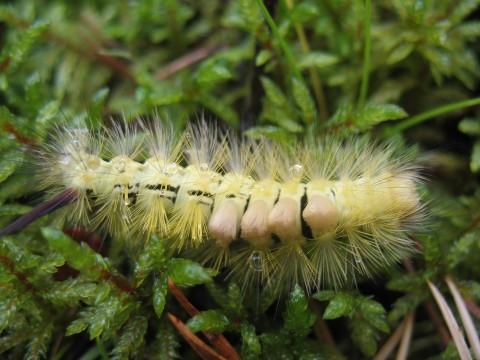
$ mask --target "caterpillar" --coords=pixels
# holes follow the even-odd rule
[[[118,124],[107,130],[91,131],[85,127],[59,128],[51,140],[39,151],[39,183],[55,199],[67,191],[69,205],[61,211],[66,221],[110,234],[113,238],[134,239],[147,239],[154,234],[164,238],[172,251],[185,254],[218,269],[224,268],[246,288],[258,285],[280,293],[298,283],[308,291],[321,288],[339,288],[356,282],[359,278],[370,277],[411,254],[414,247],[409,234],[418,230],[424,219],[425,211],[417,188],[421,180],[418,167],[410,154],[399,154],[394,144],[373,142],[365,138],[338,139],[333,137],[309,138],[297,143],[281,145],[264,140],[239,139],[231,133],[221,131],[204,123],[189,125],[184,134],[177,134],[170,125],[157,121],[150,125],[141,124],[140,128]]]

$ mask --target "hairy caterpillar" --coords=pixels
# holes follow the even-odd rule
[[[42,186],[56,196],[69,190],[69,202],[74,199],[62,212],[68,221],[81,224],[90,229],[101,229],[118,238],[145,239],[155,233],[166,239],[173,250],[184,253],[218,268],[225,267],[246,287],[254,283],[280,292],[298,283],[308,290],[324,287],[340,287],[378,272],[412,252],[412,242],[408,236],[421,222],[424,212],[417,190],[419,179],[417,168],[408,155],[398,156],[392,144],[376,144],[361,138],[344,141],[329,138],[282,146],[264,140],[256,141],[240,140],[203,123],[191,126],[184,134],[178,135],[167,125],[156,122],[151,128],[143,125],[141,131],[117,125],[108,130],[95,132],[80,127],[59,130],[54,137],[40,152],[41,169],[38,175]],[[9,233],[8,226],[2,233]]]

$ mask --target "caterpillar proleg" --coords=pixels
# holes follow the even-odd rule
[[[41,170],[39,176],[42,186],[55,196],[68,190],[76,195],[64,213],[67,221],[81,224],[89,229],[104,231],[117,238],[146,239],[153,234],[164,237],[173,251],[186,253],[217,268],[227,268],[246,288],[253,283],[281,292],[298,283],[309,291],[318,288],[338,288],[379,272],[412,253],[413,244],[409,236],[422,222],[424,211],[417,188],[420,178],[415,162],[408,155],[397,155],[395,145],[377,143],[361,138],[343,140],[332,138],[316,139],[290,145],[279,145],[263,140],[241,140],[229,133],[225,134],[203,123],[190,126],[184,134],[177,134],[167,125],[157,121],[153,127],[143,126],[137,132],[129,127],[116,126],[108,130],[93,132],[83,128],[60,129],[53,140],[40,151]]]

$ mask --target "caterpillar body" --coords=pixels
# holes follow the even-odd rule
[[[413,247],[409,234],[421,224],[424,213],[417,187],[419,181],[418,168],[409,156],[398,156],[393,144],[379,144],[360,138],[343,141],[329,138],[282,146],[264,140],[256,141],[240,140],[205,124],[191,125],[185,134],[179,136],[167,125],[156,122],[153,127],[143,125],[141,131],[117,125],[107,131],[95,132],[82,128],[60,129],[53,140],[40,151],[41,168],[39,177],[42,187],[55,194],[72,188],[76,199],[63,212],[67,221],[81,224],[90,229],[101,229],[117,238],[148,239],[153,233],[164,237],[173,251],[182,252],[218,268],[226,268],[246,288],[254,284],[281,292],[299,283],[308,291],[318,288],[336,288],[353,283],[360,277],[371,276],[408,255]]]

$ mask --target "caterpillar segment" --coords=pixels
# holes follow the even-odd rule
[[[380,272],[412,252],[411,231],[415,231],[424,218],[424,210],[417,189],[419,181],[418,170],[409,156],[397,156],[394,145],[373,144],[365,139],[337,140],[308,140],[301,144],[286,147],[272,144],[267,141],[240,141],[230,134],[225,135],[201,122],[199,126],[191,126],[185,135],[175,135],[169,126],[143,127],[142,134],[129,129],[116,128],[106,135],[77,129],[58,134],[52,144],[46,146],[40,160],[45,162],[45,168],[41,171],[42,185],[54,194],[66,189],[74,189],[78,198],[66,212],[67,221],[76,221],[95,229],[103,230],[118,238],[141,239],[157,234],[166,239],[173,250],[218,268],[225,268],[244,288],[265,287],[282,293],[298,282],[308,291],[317,288],[339,288]]]
[[[209,234],[217,246],[227,250],[232,242],[240,237],[241,222],[246,209],[249,204],[251,191],[255,182],[252,176],[256,158],[259,152],[258,147],[253,143],[245,139],[243,143],[239,143],[236,137],[231,134],[227,134],[229,148],[227,146],[225,166],[225,173],[217,190],[215,198],[215,205],[208,226]]]
[[[249,201],[249,193],[253,184],[253,179],[244,176],[240,174],[231,173],[225,175],[217,191],[214,208],[208,223],[208,233],[210,240],[207,245],[201,256],[204,262],[212,265],[216,268],[227,266],[230,260],[230,247],[234,241],[240,238],[241,221]]]
[[[132,211],[132,228],[139,232],[139,236],[149,238],[153,233],[166,238],[169,232],[169,221],[185,170],[180,166],[182,146],[184,145],[184,138],[175,132],[173,128],[167,124],[160,128],[160,122],[155,122],[152,126],[148,127],[142,123],[143,130],[147,133],[146,142],[149,156],[143,165],[143,171],[138,172],[135,181],[139,185],[136,200],[136,205]]]
[[[204,242],[208,235],[207,224],[212,212],[215,198],[215,194],[221,181],[221,176],[202,164],[198,165],[191,165],[186,168],[173,210],[171,221],[171,235],[173,239],[175,248],[179,250],[194,247],[199,247]]]
[[[170,224],[170,234],[176,249],[181,250],[188,248],[196,248],[202,245],[208,236],[208,221],[212,213],[216,193],[223,177],[219,172],[223,165],[225,141],[214,127],[211,131],[204,122],[198,125],[191,125],[187,131],[187,148],[185,152],[187,165],[183,172],[182,183],[178,192],[174,206]]]
[[[143,234],[148,239],[153,233],[163,237],[168,236],[169,226],[169,219],[180,188],[181,180],[183,176],[183,170],[179,165],[174,162],[170,163],[156,158],[149,158],[144,165],[144,171],[139,172],[136,177],[135,182],[138,186],[135,206],[132,211],[132,228],[137,230],[141,235]]]
[[[110,131],[105,137],[106,155],[110,157],[110,161],[104,162],[102,167],[98,169],[98,183],[95,189],[94,196],[94,205],[93,226],[96,228],[103,228],[109,233],[119,238],[126,236],[129,232],[133,218],[132,214],[132,210],[135,204],[140,184],[135,181],[138,173],[144,171],[144,167],[138,161],[141,157],[143,150],[141,146],[141,142],[137,132],[126,125],[122,127],[122,124],[115,124]]]

